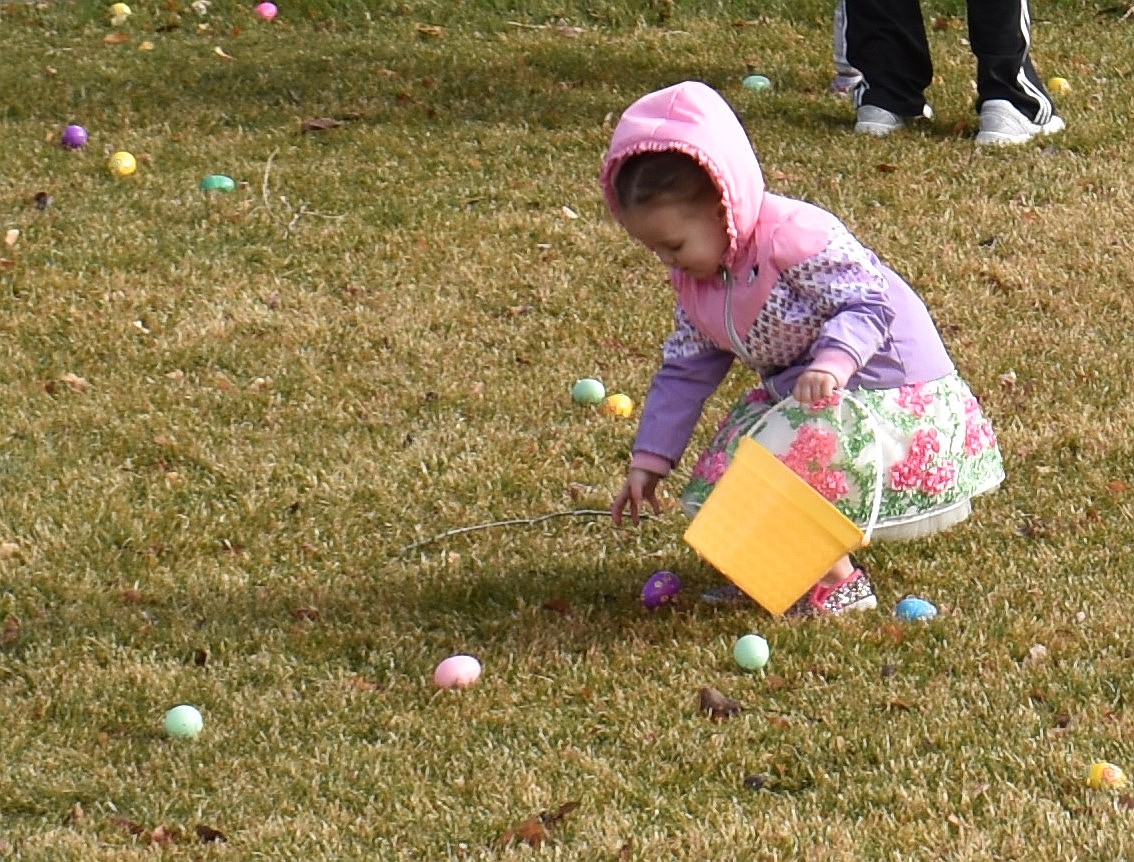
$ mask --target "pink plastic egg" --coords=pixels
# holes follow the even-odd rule
[[[641,596],[643,604],[647,609],[654,609],[673,600],[682,587],[680,579],[674,572],[667,570],[662,570],[654,573],[645,583],[642,589]]]
[[[457,654],[449,657],[439,663],[434,672],[433,679],[435,685],[442,689],[462,689],[472,685],[479,679],[482,669],[480,662],[474,657],[469,655]]]
[[[278,15],[278,8],[274,3],[268,2],[262,2],[254,7],[255,13],[264,20],[269,21],[273,20]]]

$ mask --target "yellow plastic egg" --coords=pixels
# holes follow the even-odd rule
[[[608,415],[621,418],[628,418],[632,416],[634,407],[633,401],[627,396],[623,394],[613,394],[606,397],[602,403],[602,411]]]
[[[1098,789],[1121,789],[1127,787],[1127,779],[1122,769],[1116,765],[1105,761],[1097,761],[1090,767],[1087,777],[1087,783],[1090,787]]]
[[[113,154],[108,161],[108,168],[111,173],[118,177],[124,177],[134,173],[136,169],[137,165],[135,157],[131,153],[124,151],[120,151]]]
[[[1071,91],[1071,87],[1069,81],[1065,78],[1059,76],[1050,78],[1047,82],[1047,87],[1050,92],[1054,94],[1065,94]]]

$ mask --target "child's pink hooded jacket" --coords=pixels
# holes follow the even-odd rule
[[[677,328],[663,347],[663,364],[652,381],[634,445],[633,465],[665,475],[677,463],[688,444],[706,400],[722,381],[735,357],[760,374],[764,386],[778,398],[789,394],[797,377],[808,368],[831,372],[842,386],[881,389],[937,379],[953,372],[955,368],[923,303],[910,287],[857,242],[834,215],[813,205],[766,192],[760,165],[745,131],[730,107],[714,90],[699,82],[686,82],[643,96],[624,112],[614,132],[600,178],[607,204],[616,219],[619,213],[613,180],[625,158],[646,151],[678,150],[695,158],[711,175],[721,191],[730,243],[719,278],[699,281],[676,269],[670,272],[677,299]]]

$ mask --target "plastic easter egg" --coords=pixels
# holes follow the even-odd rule
[[[434,672],[433,677],[434,684],[440,689],[462,689],[472,685],[479,679],[482,669],[480,662],[474,656],[458,654],[449,657],[439,663]]]
[[[936,606],[927,600],[912,596],[903,599],[896,605],[894,614],[901,619],[909,621],[934,619],[938,612]]]
[[[254,7],[255,13],[261,18],[266,21],[271,21],[278,15],[278,8],[274,3],[268,2],[261,2]]]
[[[1069,82],[1066,78],[1056,76],[1050,78],[1047,82],[1047,89],[1053,94],[1063,94],[1067,93],[1071,90],[1071,86]]]
[[[132,14],[132,10],[126,3],[120,2],[116,2],[110,6],[110,12],[112,19],[115,24],[121,24]]]
[[[770,79],[764,75],[754,74],[745,77],[742,81],[742,86],[747,89],[758,91],[768,90],[772,88],[772,83]]]
[[[1103,761],[1099,761],[1092,764],[1088,772],[1086,780],[1089,786],[1096,789],[1124,789],[1127,785],[1127,779],[1122,769],[1115,764]]]
[[[590,405],[599,405],[605,397],[605,388],[602,382],[595,378],[583,378],[576,381],[571,390],[572,398],[576,403]]]
[[[182,704],[172,708],[165,714],[164,723],[164,730],[168,736],[178,739],[193,739],[203,730],[203,719],[200,712],[190,704]]]
[[[66,126],[62,133],[60,141],[63,147],[70,149],[80,149],[85,146],[88,140],[88,131],[81,125],[72,124]]]
[[[739,666],[747,670],[755,670],[763,668],[768,662],[770,655],[770,648],[765,638],[756,634],[746,634],[738,639],[734,645],[733,652],[734,659]]]
[[[644,606],[652,610],[672,601],[680,591],[682,587],[681,581],[677,574],[668,570],[661,570],[652,574],[645,583],[641,591],[641,599]]]
[[[205,191],[211,191],[230,192],[234,190],[236,186],[235,181],[226,175],[213,174],[205,177],[201,180],[200,185],[201,189]]]
[[[623,394],[613,394],[605,398],[602,402],[602,408],[604,413],[611,416],[622,418],[628,418],[632,416],[634,407],[633,401],[627,396]]]
[[[124,151],[114,152],[108,162],[108,168],[111,173],[118,177],[124,177],[132,174],[136,171],[137,164],[134,156],[128,152]]]

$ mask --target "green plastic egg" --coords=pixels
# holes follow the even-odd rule
[[[230,192],[234,190],[236,185],[233,179],[224,175],[213,174],[205,177],[201,180],[200,186],[203,191],[213,191]]]
[[[768,662],[770,655],[770,649],[766,640],[758,634],[746,634],[736,641],[733,652],[735,661],[743,668],[747,670],[757,670],[763,668]]]
[[[576,381],[572,388],[572,396],[575,402],[581,404],[596,405],[602,402],[606,394],[604,385],[597,378],[583,378]]]
[[[771,89],[772,83],[770,79],[764,75],[754,74],[746,77],[742,80],[742,86],[747,89],[760,91]]]

